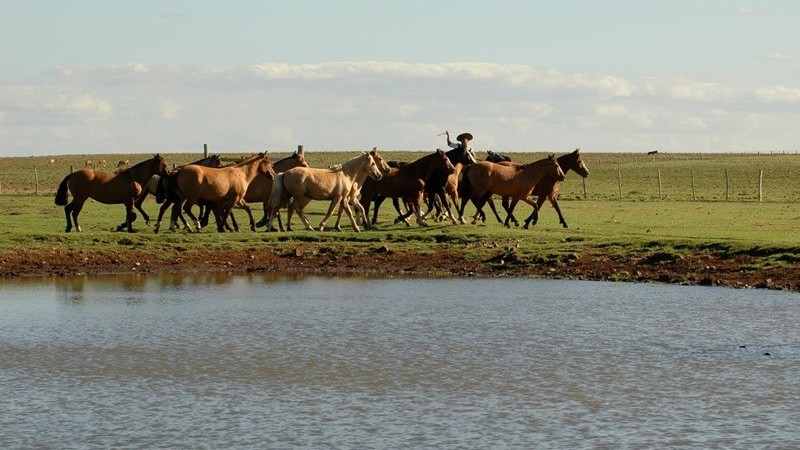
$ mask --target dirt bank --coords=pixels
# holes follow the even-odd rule
[[[226,271],[253,272],[302,272],[311,274],[364,273],[389,276],[412,275],[433,276],[526,277],[655,282],[681,284],[726,286],[742,288],[764,288],[800,291],[800,265],[794,264],[784,267],[747,269],[761,266],[759,256],[743,255],[721,257],[712,255],[682,255],[676,258],[650,258],[622,257],[593,248],[555,260],[537,259],[530,260],[516,255],[513,249],[495,249],[483,256],[467,255],[455,248],[440,248],[433,254],[421,255],[383,247],[355,254],[342,254],[329,247],[310,244],[278,249],[257,248],[234,251],[204,251],[193,249],[180,252],[169,258],[155,256],[152,252],[140,251],[135,249],[118,251],[93,251],[50,249],[23,250],[0,253],[0,277],[37,276],[65,276],[83,274]]]

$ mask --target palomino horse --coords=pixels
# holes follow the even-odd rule
[[[176,229],[180,207],[192,219],[198,232],[203,228],[199,221],[191,211],[191,207],[200,200],[208,201],[214,205],[214,212],[217,223],[217,230],[221,232],[225,231],[224,224],[233,207],[238,206],[246,210],[251,218],[251,229],[255,230],[255,224],[252,218],[252,214],[244,199],[249,183],[259,174],[274,173],[272,166],[265,153],[260,153],[236,165],[219,168],[212,168],[194,165],[187,165],[177,170],[172,178],[178,200],[173,206],[170,230]]]
[[[395,221],[404,220],[412,214],[416,214],[418,226],[428,226],[420,212],[420,203],[423,199],[425,184],[436,171],[442,171],[448,174],[455,172],[455,168],[443,150],[437,149],[434,153],[425,156],[413,162],[392,169],[380,180],[366,180],[361,192],[361,204],[365,209],[365,214],[368,215],[370,203],[379,196],[386,198],[403,198],[413,209]],[[377,224],[377,214],[374,214],[372,224]]]
[[[143,210],[142,205],[148,195],[152,195],[156,197],[156,202],[162,204],[155,227],[155,232],[158,232],[164,213],[175,201],[174,196],[169,195],[168,191],[168,179],[177,169],[168,172],[164,174],[156,174],[151,177],[143,187],[142,191],[137,198],[134,204],[137,210],[139,210],[146,223],[150,224],[150,219],[147,213]],[[221,167],[222,165],[219,155],[212,155],[189,164],[199,165],[209,167]],[[186,224],[185,220],[181,215],[181,220]],[[119,230],[124,224],[117,228]]]
[[[465,176],[469,183],[472,198],[477,199],[476,206],[478,210],[476,217],[480,214],[482,207],[492,194],[508,197],[512,199],[505,225],[509,226],[509,218],[518,201],[522,200],[531,205],[535,205],[531,197],[531,192],[542,179],[547,176],[560,180],[564,180],[564,175],[554,155],[550,155],[546,158],[527,164],[515,167],[484,161],[478,162],[470,166],[466,170]],[[462,201],[459,214],[462,221],[465,204],[469,199],[465,197]]]
[[[557,195],[561,181],[550,177],[546,177],[534,188],[533,195],[538,197],[537,202],[532,213],[525,221],[524,227],[528,228],[530,224],[536,225],[538,219],[538,212],[545,200],[549,200],[558,214],[560,222],[564,228],[568,227],[558,204]],[[589,171],[582,159],[578,148],[572,152],[556,158],[565,175],[569,170],[573,170],[584,178],[589,176]]]
[[[360,187],[366,178],[380,179],[383,175],[369,152],[363,154],[344,163],[328,169],[297,167],[278,175],[274,183],[270,202],[273,208],[267,229],[272,229],[272,221],[277,210],[282,205],[287,204],[290,198],[294,201],[288,206],[287,225],[287,230],[291,230],[291,222],[292,212],[296,209],[307,230],[313,230],[304,214],[304,209],[311,200],[331,200],[327,213],[320,224],[319,230],[323,231],[328,220],[337,206],[343,208],[347,214],[356,232],[361,231],[354,218],[349,204],[355,184]]]
[[[365,229],[370,229],[371,227],[365,210],[359,200],[360,193],[362,186],[360,181],[366,181],[364,180],[357,180],[351,189],[347,200],[350,205],[355,208],[358,214],[358,218],[364,225]],[[390,171],[390,167],[387,162],[378,151],[376,146],[372,148],[370,154],[378,167],[382,175],[388,174]],[[338,211],[337,219],[334,228],[337,230],[341,230],[340,225],[343,209],[341,206]]]
[[[134,202],[141,191],[141,187],[155,174],[164,174],[167,169],[167,165],[162,155],[156,154],[153,158],[146,160],[118,173],[96,172],[90,169],[83,169],[66,176],[60,185],[55,196],[55,205],[64,206],[67,224],[65,232],[71,231],[74,222],[75,229],[80,232],[81,228],[78,222],[78,216],[86,200],[90,198],[105,204],[124,204],[126,211],[126,224],[128,232],[133,232],[132,223],[136,217],[134,210]],[[73,200],[68,204],[68,192],[72,192]]]

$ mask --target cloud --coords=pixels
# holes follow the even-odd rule
[[[475,148],[524,150],[555,149],[581,145],[587,150],[638,151],[652,146],[669,150],[714,150],[718,144],[726,151],[751,147],[794,148],[794,125],[800,118],[795,106],[800,100],[800,87],[785,85],[761,86],[673,77],[626,78],[608,74],[593,75],[515,64],[477,63],[413,63],[386,61],[298,63],[269,62],[239,67],[204,67],[134,62],[116,65],[65,64],[54,68],[43,77],[22,83],[0,78],[0,118],[3,122],[0,154],[49,151],[77,153],[119,151],[163,151],[192,148],[208,143],[220,151],[292,149],[302,143],[309,149],[344,149],[380,147],[388,150],[436,148],[444,143],[436,134],[446,129],[471,131],[476,137]]]
[[[167,12],[161,15],[164,19],[173,20],[184,20],[189,18],[189,15],[186,14],[181,12],[174,11],[170,12]]]
[[[741,6],[736,8],[736,12],[743,15],[753,15],[758,13],[759,12],[755,9],[747,7],[743,7]]]
[[[763,57],[763,59],[771,60],[776,61],[789,61],[800,60],[800,55],[790,55],[776,52],[770,55]]]

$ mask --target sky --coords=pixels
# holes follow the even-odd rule
[[[737,152],[797,151],[800,114],[800,2],[793,0],[575,0],[553,1],[525,0],[357,0],[227,1],[0,0],[0,156],[199,151],[205,143],[213,152],[288,151],[301,144],[308,150],[430,150],[446,146],[442,131],[473,133],[475,150],[564,152],[579,147],[584,151]]]

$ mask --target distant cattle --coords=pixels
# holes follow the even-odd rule
[[[92,168],[93,166],[93,161],[91,159],[87,159],[84,164],[86,168]]]
[[[54,165],[56,161],[54,158],[50,158],[48,162],[49,165]]]
[[[126,159],[124,160],[120,160],[118,163],[117,167],[125,167],[129,165],[130,165],[130,160]]]
[[[658,154],[658,151],[656,150],[652,151],[647,152],[647,155],[654,155]]]
[[[106,165],[106,159],[98,159],[97,162],[97,166],[100,167],[105,167]]]

